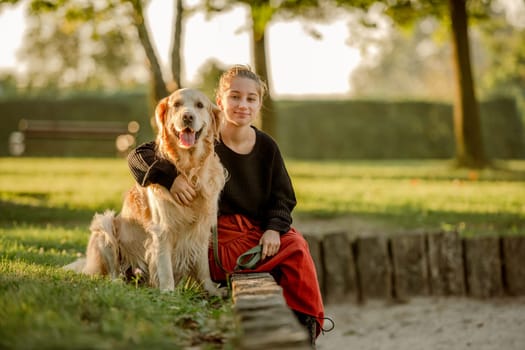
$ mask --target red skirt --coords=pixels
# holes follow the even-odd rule
[[[291,309],[315,318],[318,324],[317,331],[318,335],[323,324],[324,310],[323,304],[314,263],[310,254],[307,242],[302,235],[292,227],[288,232],[281,235],[281,245],[278,253],[259,262],[254,270],[242,270],[238,273],[265,272],[271,273],[282,288],[284,297],[288,305]],[[230,273],[234,270],[238,256],[258,244],[263,232],[261,228],[242,215],[219,216],[218,223],[218,256],[223,267]],[[210,271],[213,281],[226,281],[226,273],[215,263],[212,245],[210,245],[209,258]]]

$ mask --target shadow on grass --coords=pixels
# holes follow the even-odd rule
[[[89,223],[94,213],[90,210],[50,207],[43,205],[27,205],[4,200],[0,202],[0,225],[2,229],[2,235],[0,239],[4,257],[10,260],[18,260],[34,264],[50,266],[62,266],[74,260],[79,252],[84,252],[89,236]]]
[[[349,213],[305,212],[298,213],[303,220],[314,219],[325,221],[335,220],[339,218],[348,217],[343,223],[352,226],[352,217],[359,221],[360,225],[367,222],[378,230],[384,230],[383,234],[397,234],[405,232],[413,232],[447,230],[456,230],[463,236],[500,235],[498,236],[517,235],[525,236],[525,214],[518,214],[501,212],[497,213],[482,213],[464,212],[460,213],[451,211],[422,211],[417,208],[406,205],[402,206],[391,206],[380,212],[360,211],[354,210]],[[342,231],[352,231],[352,227],[341,227]]]
[[[0,224],[5,225],[17,223],[38,224],[47,224],[52,223],[58,225],[65,225],[69,226],[74,225],[83,224],[90,221],[94,214],[94,210],[81,209],[62,207],[51,207],[43,205],[34,205],[22,204],[10,201],[0,200]]]
[[[432,172],[428,170],[418,171],[411,173],[407,171],[397,171],[400,173],[384,173],[365,170],[361,171],[357,170],[353,173],[349,171],[343,173],[336,171],[331,172],[327,171],[322,173],[322,178],[326,180],[340,180],[342,176],[347,179],[361,179],[365,178],[369,180],[386,180],[393,181],[419,179],[422,180],[445,181],[455,181],[459,180],[466,181],[492,182],[496,181],[515,182],[525,182],[525,171],[516,170],[503,167],[495,167],[484,170],[476,170],[470,171],[466,169],[457,169],[448,171],[436,172]],[[309,173],[291,170],[292,178],[301,179],[319,179],[319,173]]]
[[[46,266],[61,267],[77,259],[78,253],[85,252],[88,235],[69,240],[64,239],[59,241],[52,238],[48,235],[42,238],[28,237],[17,235],[10,235],[9,232],[0,239],[0,244],[3,250],[3,257],[9,260],[25,262],[25,263]]]

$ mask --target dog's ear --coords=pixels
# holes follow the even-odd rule
[[[166,119],[166,114],[168,107],[168,98],[170,97],[166,97],[159,101],[159,102],[156,107],[155,112],[155,118],[158,130],[160,134],[162,134],[164,127]]]
[[[222,111],[218,106],[212,103],[211,112],[212,120],[213,118],[212,123],[214,134],[215,139],[219,140],[220,136],[220,129],[222,124],[222,120],[223,116]]]

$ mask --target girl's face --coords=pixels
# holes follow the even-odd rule
[[[257,82],[249,78],[241,77],[235,77],[231,79],[231,83],[229,87],[223,91],[217,99],[217,105],[224,111],[226,122],[238,126],[250,125],[257,116],[261,107],[261,98],[258,92],[258,87]]]

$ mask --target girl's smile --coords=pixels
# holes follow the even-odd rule
[[[236,77],[231,80],[229,88],[220,96],[218,96],[217,101],[218,106],[224,111],[226,122],[238,126],[250,125],[257,116],[261,107],[261,97],[259,96],[257,83],[251,79],[240,77]]]

